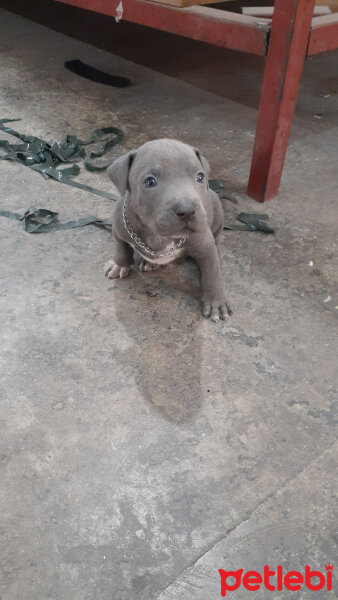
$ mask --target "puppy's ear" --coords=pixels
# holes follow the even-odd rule
[[[200,149],[195,149],[195,152],[205,172],[206,177],[209,177],[210,171],[210,167],[208,162],[207,161],[204,156],[202,156],[199,150]]]
[[[107,169],[107,173],[110,178],[119,191],[122,197],[124,195],[127,189],[129,189],[129,173],[131,166],[136,154],[136,151],[130,151],[117,159],[113,162],[111,166]]]

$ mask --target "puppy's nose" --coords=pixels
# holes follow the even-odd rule
[[[183,203],[178,203],[173,206],[173,210],[178,217],[182,219],[188,219],[194,216],[196,211],[196,207],[191,204]]]

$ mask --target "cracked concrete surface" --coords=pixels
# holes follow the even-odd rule
[[[209,90],[207,69],[202,69],[200,85],[193,55],[181,61],[171,55],[177,40],[166,37],[169,76],[120,56],[116,39],[113,55],[0,9],[0,62],[1,68],[0,117],[21,117],[20,131],[58,140],[70,131],[84,138],[96,127],[112,124],[123,127],[125,142],[111,153],[112,158],[154,137],[173,136],[200,147],[212,165],[212,174],[226,178],[229,195],[239,202],[223,201],[228,219],[240,211],[267,212],[277,232],[273,236],[225,231],[222,246],[222,268],[235,313],[230,323],[217,326],[201,318],[197,272],[193,263],[173,264],[158,272],[134,273],[124,281],[106,281],[102,268],[111,255],[113,243],[106,232],[90,227],[35,236],[26,234],[19,223],[0,218],[1,270],[0,274],[1,338],[0,369],[1,450],[0,590],[3,600],[196,600],[221,598],[218,569],[262,569],[265,563],[303,570],[306,563],[321,570],[337,556],[336,466],[337,458],[337,177],[333,157],[337,149],[337,99],[336,54],[319,57],[306,65],[279,198],[262,207],[244,196],[258,107],[249,95],[259,84],[264,65],[255,58],[226,51],[223,56],[251,75],[244,79],[230,71],[223,92],[219,55],[215,53]],[[112,209],[110,201],[47,180],[17,164],[1,161],[1,207],[21,213],[31,204],[58,211],[62,220],[90,214],[109,219]],[[133,86],[121,90],[93,84],[64,70],[63,61],[78,58],[99,68],[131,78]],[[111,186],[103,174],[81,174],[81,180],[108,190]],[[330,88],[322,122],[312,119],[324,101],[318,92]],[[152,33],[142,28],[135,43],[151,42]],[[305,590],[291,594],[293,599],[319,597]],[[249,594],[242,588],[228,597],[243,600]],[[276,598],[261,590],[249,597]],[[122,23],[125,36],[136,30]],[[186,41],[191,52],[202,47]],[[194,71],[197,81],[186,81]]]
[[[335,470],[338,445],[336,441],[332,446],[309,464],[303,471],[256,508],[232,530],[181,574],[158,596],[159,600],[172,600],[176,598],[183,600],[213,598],[220,598],[219,576],[213,565],[235,565],[245,571],[254,570],[262,573],[262,565],[283,565],[285,572],[292,569],[304,573],[304,568],[313,552],[313,539],[316,540],[315,560],[320,561],[320,555],[336,556],[336,535],[332,533],[331,527],[336,517],[336,492],[331,483],[331,469]],[[312,592],[305,588],[301,593],[283,591],[291,597],[306,599],[318,596],[318,592]],[[264,589],[249,594],[251,598],[272,598],[271,591]],[[226,594],[234,598],[248,595],[246,590]],[[332,597],[332,592],[320,592],[320,597]]]

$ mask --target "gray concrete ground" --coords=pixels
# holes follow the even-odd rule
[[[135,274],[121,282],[106,281],[102,267],[113,251],[109,234],[93,227],[34,236],[26,234],[19,223],[1,218],[1,448],[0,591],[3,600],[215,600],[221,597],[218,569],[262,569],[265,564],[304,571],[305,564],[321,570],[337,559],[336,463],[337,459],[337,179],[337,55],[321,56],[306,65],[279,198],[262,207],[245,196],[257,111],[257,97],[264,62],[250,56],[210,49],[210,71],[201,60],[201,80],[195,56],[172,57],[171,77],[127,60],[86,44],[1,9],[0,61],[1,69],[0,117],[21,117],[17,129],[46,138],[60,138],[71,131],[84,138],[96,127],[111,124],[122,126],[126,139],[111,157],[154,137],[173,136],[200,147],[211,163],[214,176],[223,176],[238,205],[223,201],[227,218],[243,210],[269,213],[276,235],[224,231],[221,265],[235,312],[230,323],[215,325],[201,318],[197,272],[193,263],[174,264],[159,273]],[[1,206],[22,213],[30,204],[59,211],[61,220],[89,214],[110,218],[112,207],[108,200],[50,181],[17,164],[1,161]],[[75,58],[132,79],[133,86],[122,90],[96,85],[65,71],[63,61]],[[242,588],[226,597],[285,599],[332,598],[335,592],[250,592]],[[81,180],[109,190],[105,174],[81,174]],[[189,42],[191,51],[208,52],[207,47]],[[167,65],[176,38],[169,38]],[[324,109],[325,117],[317,122],[312,115]],[[143,29],[144,41],[151,45],[151,33]],[[325,100],[318,92],[327,90],[331,93]]]

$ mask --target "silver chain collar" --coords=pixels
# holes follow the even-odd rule
[[[128,220],[126,212],[126,204],[127,194],[124,199],[123,208],[123,221],[126,228],[133,241],[144,250],[152,256],[157,257],[162,257],[171,255],[175,251],[183,246],[187,239],[187,236],[180,238],[177,243],[170,248],[166,250],[160,251],[156,251],[152,249],[143,242],[137,235],[131,226]]]

